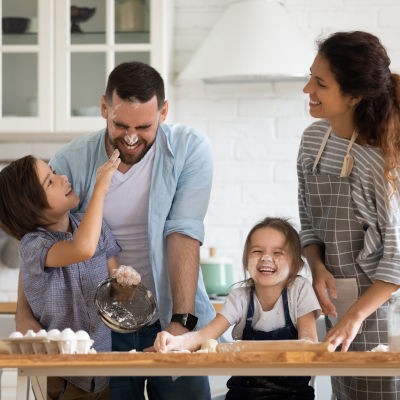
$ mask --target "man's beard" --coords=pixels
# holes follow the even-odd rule
[[[148,143],[139,138],[137,146],[145,145],[143,149],[139,154],[134,155],[125,153],[125,149],[124,140],[119,138],[112,140],[109,136],[107,131],[107,139],[110,146],[114,149],[118,149],[120,153],[119,157],[124,164],[129,165],[133,165],[141,161],[146,154],[152,146],[154,142]]]

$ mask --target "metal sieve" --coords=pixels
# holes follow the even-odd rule
[[[136,331],[145,326],[151,321],[156,311],[156,303],[153,294],[145,286],[140,283],[136,286],[124,287],[118,284],[114,278],[109,278],[99,284],[96,292],[95,301],[95,305],[104,324],[108,326],[111,330],[122,333],[127,333]]]

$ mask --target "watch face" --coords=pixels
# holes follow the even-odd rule
[[[193,330],[195,327],[197,323],[198,319],[197,317],[189,313],[185,313],[187,314],[173,314],[172,319],[171,317],[171,322],[178,322],[188,329],[189,330]]]

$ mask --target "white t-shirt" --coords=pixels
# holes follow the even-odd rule
[[[121,248],[121,252],[117,256],[120,264],[133,266],[140,274],[142,283],[155,294],[155,288],[154,279],[150,262],[148,231],[148,208],[152,169],[155,152],[155,146],[153,145],[140,162],[134,165],[125,173],[117,171],[113,174],[108,192],[105,198],[104,207],[104,219],[110,227],[117,241]],[[153,319],[153,322],[157,319],[156,315]]]
[[[297,319],[302,316],[313,311],[316,319],[321,313],[320,306],[314,291],[309,281],[305,278],[301,276],[297,276],[292,284],[287,287],[288,302],[290,317],[295,327],[297,328]],[[245,326],[250,294],[249,288],[244,287],[240,287],[232,290],[228,296],[220,312],[220,314],[228,320],[231,325],[235,325],[232,332],[233,339],[238,340],[242,338],[243,331]],[[285,320],[282,295],[279,298],[271,311],[263,311],[255,292],[254,294],[254,313],[252,323],[252,327],[257,330],[268,332],[285,326]]]

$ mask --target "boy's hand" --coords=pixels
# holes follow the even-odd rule
[[[117,269],[113,270],[112,278],[115,278],[116,282],[122,286],[127,286],[138,285],[141,281],[141,277],[139,273],[132,267],[130,266],[120,265],[121,266]]]
[[[141,279],[140,275],[133,267],[129,266],[122,265],[118,268],[113,270],[111,277],[115,279],[111,284],[111,294],[114,300],[123,302],[130,301],[133,297],[135,292],[136,286],[140,283]]]
[[[119,153],[118,149],[115,149],[108,161],[98,168],[96,175],[96,179],[95,188],[100,189],[107,193],[111,179],[112,175],[117,169],[121,161],[119,157]]]

